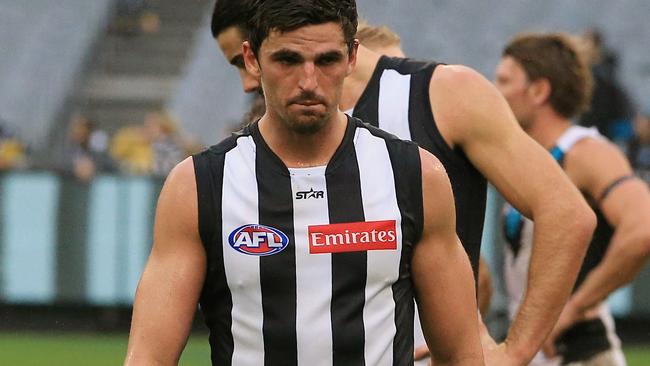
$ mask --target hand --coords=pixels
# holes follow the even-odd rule
[[[490,335],[484,323],[481,321],[479,322],[481,343],[483,350],[485,365],[488,366],[524,366],[528,364],[528,361],[523,361],[513,355],[505,342],[497,344]]]
[[[579,322],[595,316],[597,316],[598,307],[595,307],[586,311],[582,310],[575,306],[569,301],[560,315],[556,324],[547,338],[542,349],[545,355],[550,358],[557,356],[557,351],[555,345],[557,340],[564,332],[575,324]]]

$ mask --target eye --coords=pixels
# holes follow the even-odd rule
[[[293,65],[298,64],[301,60],[297,57],[292,55],[282,55],[278,57],[274,60],[284,65],[290,66]]]
[[[290,66],[298,64],[303,61],[302,57],[298,54],[294,52],[286,51],[280,51],[272,54],[271,59],[272,61],[280,64],[286,66]]]
[[[340,54],[336,53],[332,54],[327,54],[322,56],[318,58],[317,63],[319,65],[324,66],[328,66],[336,63],[340,61],[342,57]]]

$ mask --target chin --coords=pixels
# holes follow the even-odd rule
[[[327,118],[324,116],[303,116],[288,122],[288,126],[291,131],[301,134],[309,135],[314,134],[320,131],[326,124]]]

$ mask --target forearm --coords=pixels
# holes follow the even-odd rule
[[[582,263],[587,246],[592,234],[595,220],[592,212],[588,210],[557,207],[553,209],[541,210],[534,218],[534,240],[529,270],[526,294],[509,331],[506,342],[509,353],[526,363],[532,358],[552,329],[570,295],[580,267],[577,263]]]
[[[640,236],[636,236],[632,231],[626,231],[620,230],[611,242],[610,248],[601,262],[588,275],[569,301],[569,305],[575,309],[578,314],[582,314],[602,302],[615,290],[631,282],[642,269],[648,260],[650,249],[650,244]]]

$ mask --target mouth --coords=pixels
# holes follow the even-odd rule
[[[293,104],[299,105],[302,106],[308,106],[306,107],[312,106],[324,104],[323,103],[319,101],[305,100],[307,101],[302,101],[294,102]]]

